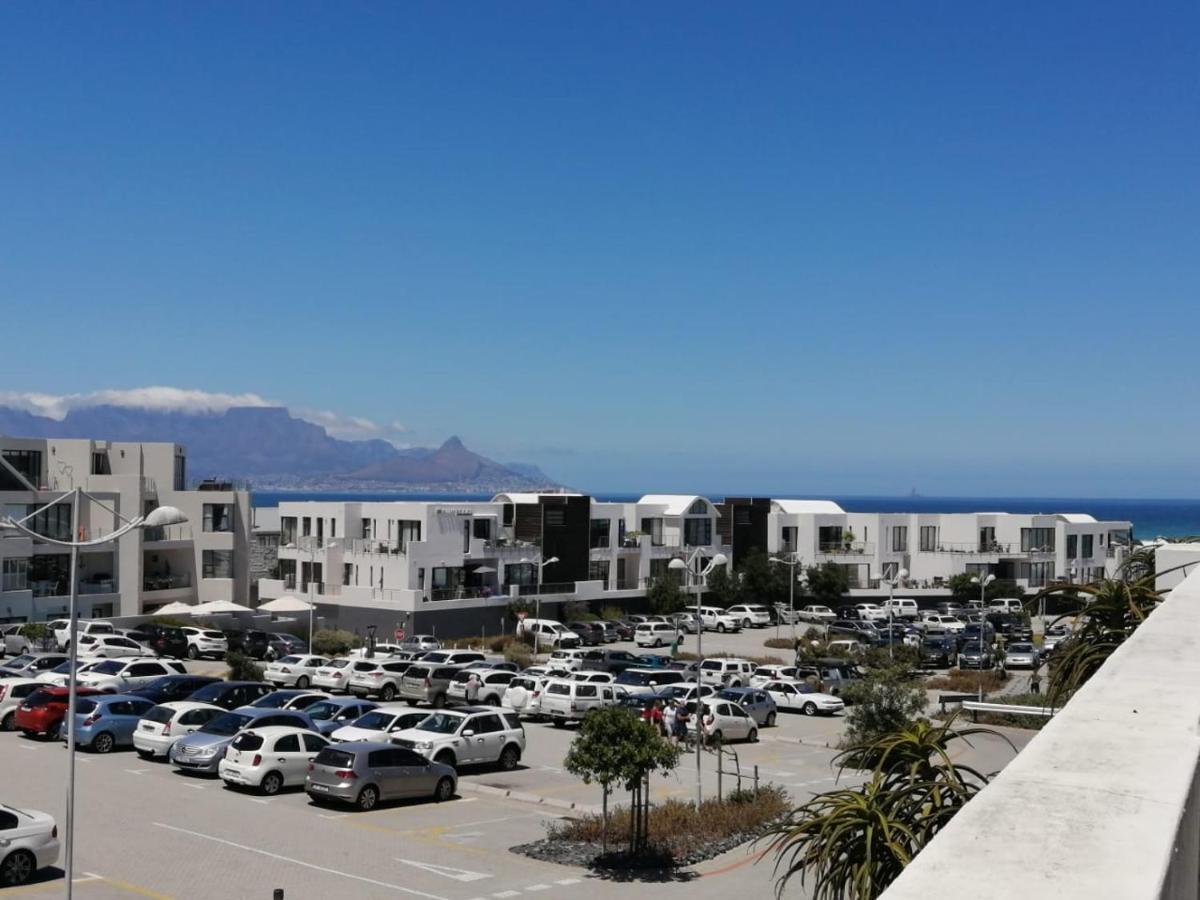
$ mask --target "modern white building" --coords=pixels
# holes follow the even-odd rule
[[[81,617],[140,616],[172,601],[194,603],[221,599],[244,603],[248,597],[248,553],[249,493],[222,482],[203,482],[194,490],[186,490],[186,453],[182,446],[170,443],[112,442],[82,439],[27,439],[0,436],[0,512],[17,520],[50,503],[66,491],[80,486],[100,502],[83,502],[78,523],[73,521],[70,501],[53,506],[29,525],[37,532],[62,539],[94,539],[121,527],[115,511],[128,519],[161,505],[178,507],[188,518],[188,524],[154,529],[137,529],[111,544],[80,553],[78,580]],[[70,579],[69,550],[0,529],[0,622],[50,619],[67,613]]]

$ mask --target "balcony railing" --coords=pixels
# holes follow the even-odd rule
[[[108,578],[82,582],[79,584],[79,594],[84,595],[107,594],[115,593],[117,590],[113,578]]]
[[[628,578],[624,579],[616,579],[614,590],[634,590],[646,587],[647,583],[646,580],[635,578]]]
[[[406,546],[395,540],[384,540],[360,538],[340,539],[345,552],[353,554],[381,556],[402,554],[406,552]]]
[[[819,544],[818,552],[824,555],[866,555],[873,554],[875,549],[874,543],[862,541],[841,541],[837,542],[823,542]]]
[[[192,587],[191,573],[163,574],[148,574],[143,576],[143,591],[152,591],[171,590]]]
[[[576,585],[573,581],[566,583],[544,583],[533,585],[519,585],[519,596],[532,596],[552,594],[573,594],[576,589]]]
[[[991,541],[992,542],[937,542],[932,545],[919,547],[919,552],[928,553],[951,554],[985,555],[1008,554],[1018,552],[1016,544]]]
[[[500,596],[500,592],[496,589],[488,587],[471,587],[462,586],[454,588],[433,589],[430,593],[430,600],[439,602],[457,600],[486,598]]]
[[[540,543],[536,541],[519,541],[504,539],[490,540],[484,542],[485,551],[489,554],[499,556],[523,556],[537,553],[540,549]]]
[[[143,527],[143,537],[145,542],[182,541],[192,541],[192,530],[190,525]]]

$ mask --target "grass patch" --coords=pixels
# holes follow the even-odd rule
[[[730,792],[722,803],[712,799],[704,802],[698,811],[692,802],[669,800],[652,807],[649,814],[649,842],[661,855],[679,863],[704,853],[706,849],[734,838],[749,840],[761,833],[765,827],[787,814],[792,808],[785,790],[771,784],[755,792],[751,790]],[[603,821],[601,815],[589,814],[576,818],[552,822],[547,825],[549,839],[553,841],[586,842],[598,845],[602,842]],[[610,848],[616,850],[627,840],[631,825],[629,807],[618,806],[611,811],[608,831]]]
[[[979,691],[982,683],[982,689],[985,694],[994,692],[1000,689],[1006,681],[991,670],[978,671],[974,670],[968,671],[952,668],[944,675],[940,675],[929,678],[926,683],[929,688],[934,689],[945,690],[956,693],[971,693]]]
[[[764,641],[764,646],[770,649],[781,649],[794,650],[794,646],[793,641],[789,638],[770,638]]]

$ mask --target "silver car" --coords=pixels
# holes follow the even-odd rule
[[[180,738],[170,747],[169,760],[180,770],[217,775],[219,770],[219,764],[236,734],[244,728],[255,727],[286,726],[316,731],[315,725],[307,715],[298,711],[242,707],[211,719],[197,731]]]
[[[305,786],[308,795],[314,803],[339,802],[351,804],[361,811],[370,811],[382,800],[430,797],[438,801],[450,800],[456,792],[457,776],[453,767],[428,760],[415,751],[388,743],[364,742],[342,743],[322,749],[308,771]]]

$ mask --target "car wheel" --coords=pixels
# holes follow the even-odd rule
[[[777,716],[775,712],[770,712],[766,718],[765,723],[765,727],[774,727],[776,724]]]
[[[277,794],[283,785],[283,780],[281,775],[277,772],[272,771],[267,773],[263,778],[260,787],[261,793],[269,796]]]
[[[436,709],[440,709],[444,707],[446,703],[446,696],[443,694],[438,694],[433,698],[431,706]]]
[[[651,646],[656,649],[662,647],[662,642],[660,638],[655,638],[654,642]]]
[[[391,702],[395,696],[395,687],[391,684],[387,682],[380,691],[380,697],[383,702]]]
[[[190,645],[187,651],[187,655],[190,660],[197,660],[199,657],[199,653],[197,647],[194,645]]]
[[[378,791],[374,786],[368,785],[361,790],[356,800],[356,805],[359,810],[364,811],[371,811],[376,805],[379,798]]]
[[[708,742],[711,744],[723,743],[723,735],[722,730],[718,729],[711,732],[708,736]]]
[[[405,701],[409,706],[413,707],[417,706],[418,702],[416,699],[410,699],[410,698]]]
[[[758,730],[752,727],[747,737],[748,742],[752,743],[756,743],[758,740]]]
[[[434,796],[435,801],[440,802],[444,802],[449,800],[453,797],[454,787],[452,779],[448,777],[444,777],[439,780],[435,789]]]
[[[505,747],[500,756],[499,761],[500,768],[505,771],[510,771],[516,768],[520,759],[520,753],[519,748],[514,745],[510,745]]]
[[[310,682],[308,676],[300,676],[296,682],[296,687],[299,689],[308,689]]]
[[[742,621],[742,627],[746,629],[751,629],[752,625],[751,619],[747,618]]]
[[[724,623],[718,623],[716,630],[720,633],[725,633],[726,629]]]
[[[556,717],[551,720],[554,727],[557,728],[563,728],[566,724],[564,720]]]
[[[806,716],[813,716],[817,713],[817,708],[815,704],[811,702],[804,703],[802,710]]]
[[[14,730],[13,718],[15,713],[9,712],[0,721],[0,731],[10,731]]]
[[[153,759],[154,755],[151,751],[144,750],[135,748],[135,751],[139,757],[144,760],[148,760]]]
[[[26,850],[18,850],[5,857],[0,866],[0,885],[7,886],[14,886],[24,884],[31,879],[37,868],[36,859],[33,854]]]
[[[442,751],[436,756],[434,761],[441,764],[456,768],[456,760],[454,754],[449,751]]]
[[[95,736],[92,742],[92,750],[97,753],[104,754],[111,752],[115,744],[115,740],[111,734],[107,732],[101,732]]]

